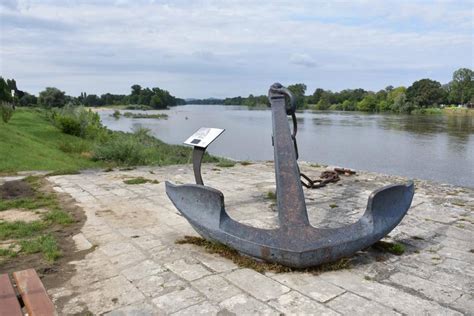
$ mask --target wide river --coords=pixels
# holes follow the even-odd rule
[[[470,187],[474,187],[474,116],[368,114],[355,112],[306,112],[297,113],[298,123],[298,140],[300,160],[357,169],[430,180]],[[149,119],[131,119],[123,117],[116,119],[111,116],[113,110],[105,110],[100,112],[103,123],[111,130],[130,131],[139,126],[150,129],[153,135],[167,143],[180,144],[200,127],[214,127],[226,129],[224,133],[207,149],[213,154],[239,160],[273,160],[273,149],[271,139],[271,112],[267,110],[250,110],[246,107],[210,105],[184,105],[164,111],[149,111],[145,113],[165,113],[169,116],[167,120]]]

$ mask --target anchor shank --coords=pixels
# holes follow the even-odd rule
[[[277,207],[279,215],[279,221],[280,227],[285,228],[292,227],[293,231],[295,226],[309,226],[309,224],[303,190],[301,185],[299,169],[297,164],[295,152],[285,108],[285,99],[283,95],[277,95],[273,94],[270,99],[272,112],[274,145],[274,154],[277,194]]]

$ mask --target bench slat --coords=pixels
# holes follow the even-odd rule
[[[55,308],[35,270],[33,269],[29,269],[21,271],[15,272],[14,271],[13,276],[17,285],[18,290],[22,298],[29,316],[50,316],[55,315]]]
[[[2,274],[0,277],[0,316],[22,316],[23,314],[19,303],[14,289],[7,274]]]

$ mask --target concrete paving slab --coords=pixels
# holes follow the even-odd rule
[[[193,181],[192,166],[169,166],[165,167],[141,167],[131,171],[93,172],[77,175],[62,175],[48,178],[57,191],[69,193],[84,210],[87,220],[76,240],[79,249],[93,248],[82,260],[71,262],[77,273],[58,288],[48,289],[61,315],[86,313],[116,315],[195,315],[200,313],[225,315],[234,313],[238,315],[259,314],[263,315],[298,314],[395,315],[399,314],[416,315],[424,314],[469,315],[473,311],[474,257],[474,189],[417,180],[413,206],[402,222],[390,235],[390,241],[405,245],[405,253],[399,256],[368,249],[355,254],[351,259],[351,266],[344,270],[314,274],[305,272],[277,273],[261,273],[239,267],[228,259],[207,252],[198,246],[174,243],[186,234],[198,236],[168,199],[164,190],[164,180],[184,183]],[[223,192],[229,209],[229,215],[239,221],[262,227],[275,227],[278,215],[266,195],[275,188],[275,183],[272,163],[263,162],[245,166],[238,164],[232,168],[217,168],[211,164],[202,166],[206,183]],[[368,172],[360,172],[352,177],[343,176],[340,182],[317,190],[305,190],[310,222],[319,227],[338,227],[355,221],[363,213],[370,193],[381,186],[393,183],[403,183],[407,179]],[[123,183],[123,178],[139,176],[156,179],[161,183],[131,186]],[[317,176],[324,168],[301,162],[301,168],[305,173]],[[7,179],[0,178],[0,184]]]

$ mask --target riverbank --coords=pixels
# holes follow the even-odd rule
[[[191,161],[191,149],[183,146],[167,144],[149,135],[147,131],[143,129],[136,130],[133,134],[113,131],[105,131],[100,139],[94,139],[87,137],[80,137],[64,133],[52,123],[47,111],[35,108],[31,109],[20,108],[15,111],[11,120],[7,123],[0,122],[0,173],[12,173],[31,170],[44,170],[57,173],[75,173],[82,169],[99,168],[129,167],[136,165],[163,165],[187,163]],[[206,154],[205,161],[210,162],[215,162],[223,160]]]
[[[474,108],[468,108],[451,106],[443,108],[433,107],[415,110],[410,114],[417,115],[438,115],[442,114],[447,115],[461,115],[474,116]],[[96,112],[111,110],[136,110],[149,111],[153,110],[158,111],[163,111],[163,109],[154,109],[150,107],[138,105],[109,105],[111,106],[88,107],[86,108]],[[298,110],[299,111],[338,112],[342,112],[372,114],[382,114],[401,115],[405,115],[408,113],[397,113],[389,111],[385,112],[370,112],[348,111],[333,110],[329,109],[325,110],[316,109],[313,104],[313,106],[309,104],[306,108]],[[241,107],[246,107],[250,110],[265,110],[270,108],[265,105],[260,105],[258,106],[243,106]],[[234,105],[228,104],[227,106],[240,106],[242,105]],[[198,104],[192,104],[185,104],[188,105],[200,105]],[[220,106],[219,104],[215,104],[213,105]]]
[[[69,194],[83,210],[87,218],[79,233],[74,236],[76,252],[86,253],[68,264],[73,270],[61,283],[55,282],[63,272],[52,270],[45,274],[43,280],[58,309],[59,314],[135,313],[148,315],[159,314],[200,314],[215,315],[219,313],[252,314],[355,314],[443,314],[452,315],[469,314],[474,308],[472,303],[474,220],[474,189],[416,180],[416,193],[410,210],[399,226],[393,230],[385,241],[403,245],[403,253],[395,255],[378,248],[369,248],[355,254],[340,270],[320,273],[296,272],[259,272],[239,266],[230,260],[195,245],[175,243],[186,235],[197,236],[186,220],[178,214],[165,193],[164,182],[193,183],[192,166],[187,166],[141,167],[134,170],[105,172],[89,171],[82,174],[47,177],[57,192]],[[274,211],[274,200],[268,196],[275,188],[273,164],[269,163],[236,164],[233,168],[221,168],[213,164],[203,164],[203,176],[205,183],[223,192],[229,215],[240,222],[263,228],[276,227],[278,214]],[[363,214],[370,192],[384,185],[407,181],[403,178],[359,171],[355,176],[343,176],[340,182],[315,190],[305,190],[310,222],[319,227],[335,227],[353,222]],[[324,171],[323,167],[302,163],[302,171],[313,177]],[[141,184],[127,184],[139,177],[150,180]]]

